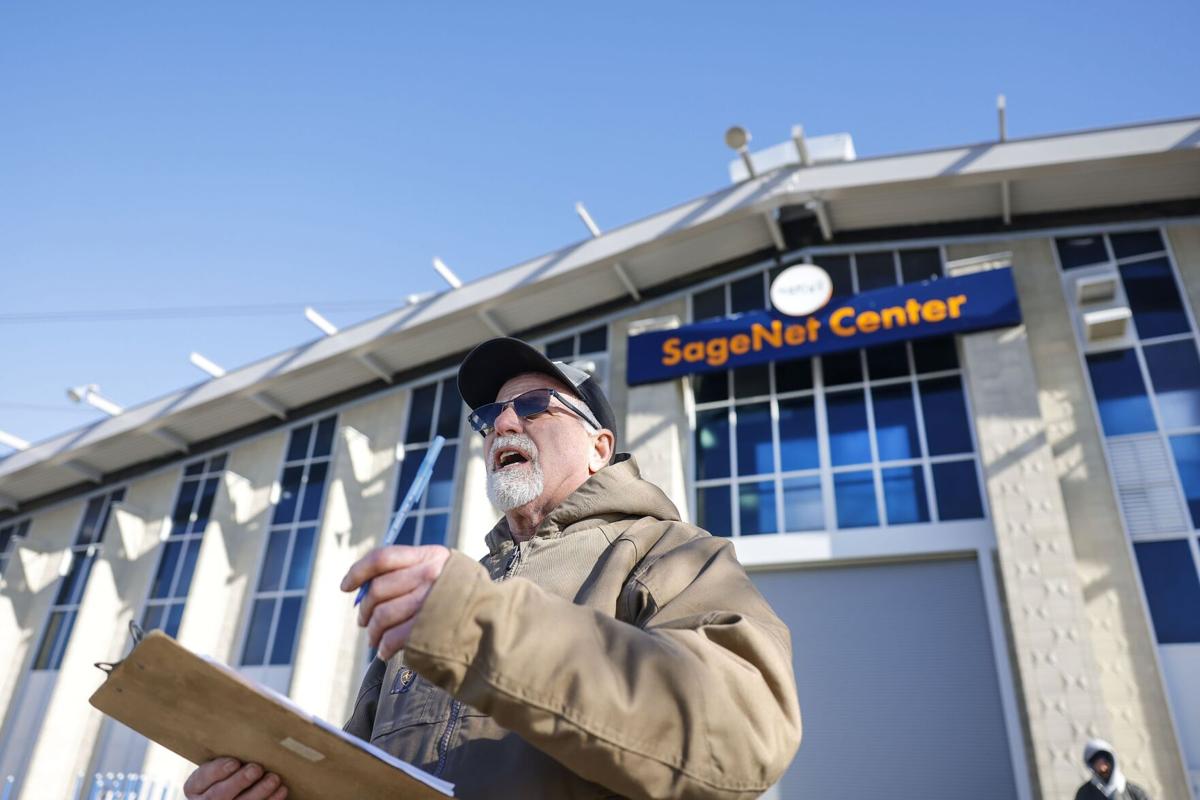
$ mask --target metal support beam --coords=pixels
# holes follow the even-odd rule
[[[62,466],[71,470],[82,476],[93,483],[101,483],[103,475],[98,469],[78,460],[69,460],[61,463]]]
[[[392,372],[375,356],[368,352],[356,354],[357,360],[369,369],[373,373],[386,382],[390,384],[393,382]]]
[[[478,317],[496,336],[505,337],[509,335],[491,315],[487,309],[480,308],[477,312]]]
[[[576,202],[575,207],[576,212],[587,228],[593,238],[599,237],[602,233],[582,202]]]
[[[193,351],[189,356],[189,360],[193,365],[215,378],[223,377],[226,373],[226,370],[201,354]]]
[[[817,218],[823,238],[827,241],[833,240],[833,230],[829,213],[826,201],[817,198],[806,202],[805,207],[814,212]]]
[[[180,453],[188,453],[190,450],[190,443],[179,434],[166,427],[162,427],[153,429],[149,431],[150,435],[169,445]]]
[[[801,165],[806,167],[811,165],[811,158],[804,135],[804,130],[802,125],[795,125],[792,129],[792,139],[797,151],[798,158]]]
[[[640,303],[641,297],[640,292],[632,280],[624,266],[619,262],[613,262],[613,268],[619,279],[634,300]]]
[[[781,252],[786,249],[785,241],[774,210],[768,210],[763,212],[763,216],[765,220],[776,249]]]
[[[0,429],[0,444],[11,448],[18,451],[26,450],[31,445],[28,441]]]
[[[18,501],[14,498],[6,494],[0,493],[0,510],[15,510],[18,506]]]
[[[250,399],[273,415],[280,419],[286,419],[287,415],[287,409],[279,402],[264,392],[259,391],[248,396]]]
[[[748,180],[757,177],[756,169],[752,161],[751,155],[748,149],[744,146],[737,151],[748,174]]]
[[[1011,225],[1012,220],[1011,193],[1010,181],[1006,179],[1001,181],[1000,185],[1003,221],[1005,225]]]
[[[462,282],[450,268],[438,257],[433,257],[433,266],[440,276],[449,284],[452,289],[457,289],[462,286]]]
[[[311,306],[307,306],[304,311],[305,318],[327,336],[331,336],[338,333],[338,328]]]

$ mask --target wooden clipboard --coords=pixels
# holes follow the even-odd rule
[[[113,667],[103,685],[89,698],[92,706],[196,764],[227,754],[258,765],[281,776],[288,787],[290,800],[433,800],[453,795],[452,785],[392,757],[300,709],[285,698],[246,679],[228,667],[197,656],[160,631],[150,631],[125,659]]]

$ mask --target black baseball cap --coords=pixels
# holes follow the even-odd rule
[[[586,405],[602,428],[608,429],[614,435],[614,451],[617,432],[615,415],[597,379],[583,369],[558,361],[553,361],[537,349],[525,342],[511,337],[499,337],[481,343],[470,352],[460,366],[457,378],[459,393],[467,406],[474,409],[495,401],[499,391],[508,380],[521,374],[533,372],[549,375],[572,387],[574,392]]]

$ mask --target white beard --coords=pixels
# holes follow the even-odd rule
[[[487,494],[491,502],[502,512],[507,512],[533,502],[544,492],[544,475],[538,459],[537,447],[528,436],[518,434],[495,438],[488,454]],[[505,447],[517,447],[529,455],[529,460],[525,463],[497,470],[492,468],[495,451]]]

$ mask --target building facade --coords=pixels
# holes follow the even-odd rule
[[[688,519],[732,540],[752,577],[791,628],[805,732],[802,747],[774,796],[908,796],[1017,798],[1070,797],[1083,778],[1082,743],[1094,735],[1111,740],[1128,776],[1162,798],[1200,797],[1200,197],[1200,118],[882,157],[779,164],[714,193],[145,404],[0,459],[0,695],[0,779],[11,774],[14,798],[84,796],[96,773],[136,773],[177,788],[190,766],[91,709],[86,699],[104,678],[92,663],[117,660],[128,648],[128,622],[165,630],[191,649],[227,662],[328,720],[343,721],[366,663],[367,647],[339,581],[347,566],[380,541],[433,437],[447,437],[428,490],[403,527],[403,540],[484,552],[483,535],[499,516],[486,500],[481,440],[471,433],[454,386],[454,367],[472,345],[499,332],[520,336],[603,377],[622,427],[620,441]],[[648,342],[767,312],[774,278],[798,263],[815,263],[830,279],[834,304],[955,286],[983,273],[1005,274],[1020,312],[1015,320],[939,334],[940,317],[873,341],[878,320],[864,316],[834,350],[785,349],[758,359],[697,357],[695,367],[661,379],[629,379]]]

